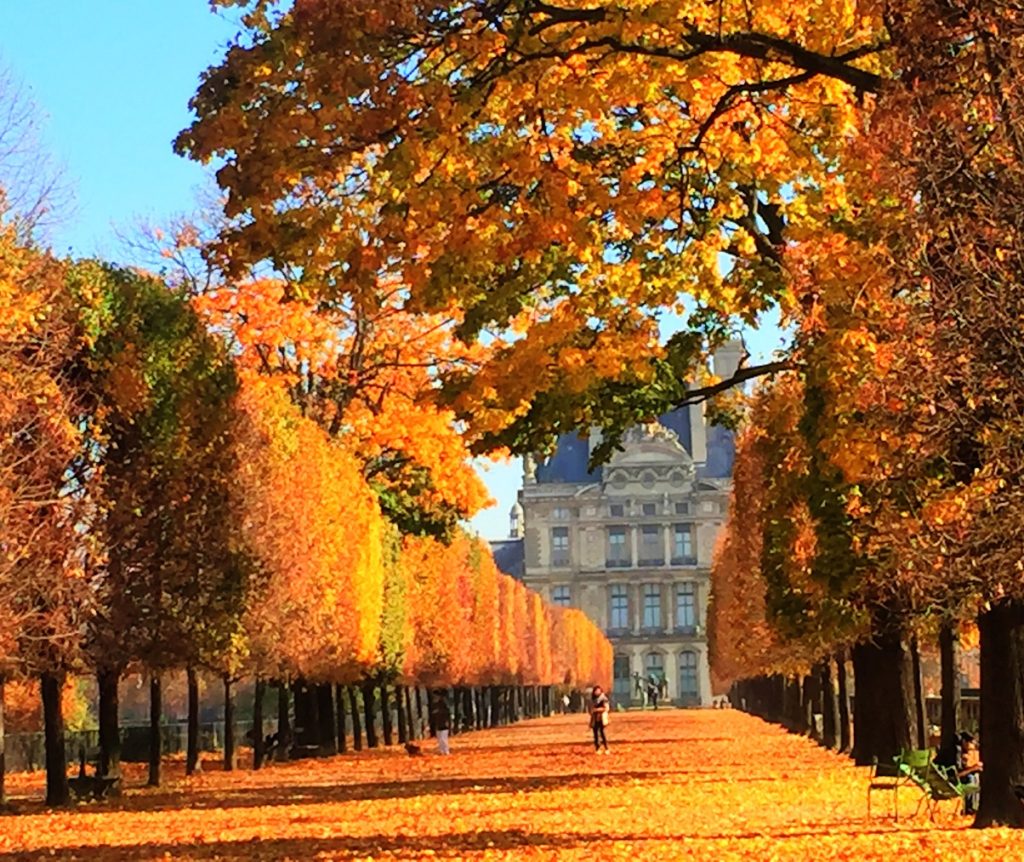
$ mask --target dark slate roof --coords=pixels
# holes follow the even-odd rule
[[[675,433],[684,449],[692,455],[692,439],[690,419],[690,411],[688,407],[683,407],[674,410],[659,417],[659,422],[664,426]]]
[[[735,454],[735,438],[733,432],[725,428],[714,425],[708,428],[707,437],[707,460],[699,475],[704,478],[731,478]]]
[[[560,436],[554,455],[542,464],[538,465],[536,472],[537,483],[589,483],[601,481],[601,467],[593,471],[588,471],[589,451],[589,442],[573,432]]]
[[[493,540],[489,542],[495,561],[500,571],[511,577],[522,580],[525,573],[525,554],[524,539],[520,538]]]
[[[602,471],[600,466],[592,471],[588,470],[589,452],[589,442],[574,432],[560,435],[554,456],[536,468],[536,478],[538,483],[562,483],[583,484],[601,481]],[[689,409],[684,407],[672,411],[658,418],[661,424],[675,432],[686,451],[692,453],[692,441]]]

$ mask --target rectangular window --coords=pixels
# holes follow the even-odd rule
[[[674,508],[675,514],[680,515],[684,515],[689,514],[689,502],[676,502]]]
[[[613,658],[613,692],[617,701],[628,703],[632,692],[632,679],[630,657],[620,655]]]
[[[696,564],[693,539],[693,524],[675,524],[673,528],[673,540],[672,563],[676,565],[692,565]]]
[[[615,517],[619,518],[624,517],[624,504],[612,504],[609,508],[610,513],[611,517]]]
[[[622,567],[627,567],[631,565],[630,553],[628,547],[625,527],[609,527],[607,531],[607,538],[608,542],[606,563],[609,568]]]
[[[626,585],[619,584],[610,586],[609,599],[609,626],[611,630],[621,631],[630,629],[628,592]]]
[[[642,512],[644,516],[653,516],[657,514],[657,505],[654,503],[643,503],[642,506]]]
[[[570,561],[569,540],[569,527],[554,527],[552,530],[552,565],[557,566],[563,566],[568,565]]]
[[[661,627],[661,584],[645,584],[643,588],[643,627],[646,629],[656,629]]]
[[[639,564],[647,566],[664,565],[664,548],[662,542],[662,534],[661,527],[657,525],[645,525],[640,528]]]
[[[568,520],[570,517],[570,512],[569,508],[557,507],[552,511],[552,518],[555,520]]]
[[[563,585],[553,587],[551,591],[551,601],[553,605],[564,607],[569,607],[571,604],[571,594],[569,586]]]
[[[680,632],[693,634],[696,630],[697,620],[696,595],[696,584],[692,582],[685,582],[677,585],[676,598],[676,627]]]

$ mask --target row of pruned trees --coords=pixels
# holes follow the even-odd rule
[[[186,668],[190,678],[189,767],[195,768],[198,750],[198,671],[214,672],[224,680],[226,722],[231,726],[233,686],[244,677],[257,678],[257,720],[267,684],[277,685],[285,728],[290,724],[289,695],[295,692],[294,721],[307,735],[315,724],[326,727],[330,687],[361,686],[365,704],[375,686],[496,687],[496,706],[514,689],[608,681],[611,647],[580,612],[555,608],[497,571],[487,546],[454,527],[439,535],[403,535],[382,510],[382,495],[399,498],[394,485],[369,480],[366,460],[340,423],[328,430],[292,392],[287,381],[245,366],[184,294],[147,275],[90,262],[65,263],[25,244],[9,228],[0,233],[0,549],[0,717],[4,679],[32,676],[40,680],[46,744],[47,800],[58,805],[69,798],[60,697],[67,675],[94,672],[98,680],[99,773],[113,777],[119,768],[118,682],[128,671],[145,670],[151,681],[152,751],[149,782],[160,782],[161,674]],[[429,481],[415,493],[432,494]],[[225,757],[232,764],[232,738]]]

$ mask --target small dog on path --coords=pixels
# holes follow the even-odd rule
[[[422,756],[422,750],[420,746],[410,742],[406,742],[404,747],[408,755],[412,757]]]

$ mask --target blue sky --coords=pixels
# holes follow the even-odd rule
[[[187,104],[203,70],[218,60],[237,29],[229,20],[211,13],[206,0],[23,0],[4,4],[0,41],[0,63],[25,84],[46,118],[45,142],[65,167],[75,195],[74,210],[50,234],[56,252],[123,260],[124,250],[115,233],[141,218],[156,224],[193,209],[197,191],[209,183],[202,167],[173,155],[170,142],[190,120]],[[474,518],[473,526],[490,539],[507,534],[507,514],[522,478],[519,460],[507,464],[489,465],[483,475],[498,505]],[[767,357],[780,343],[779,331],[770,325],[748,340],[755,357]]]

